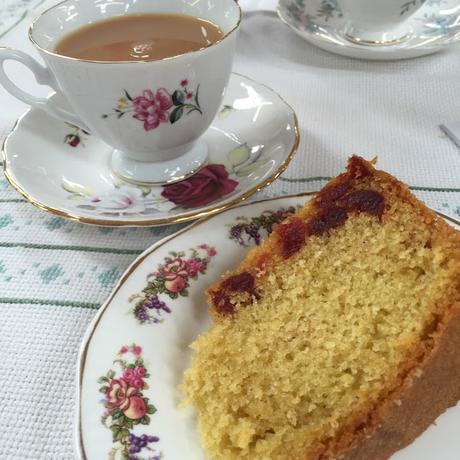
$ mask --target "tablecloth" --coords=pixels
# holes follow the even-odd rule
[[[272,10],[274,2],[241,0],[245,14],[240,33],[234,69],[272,87],[293,106],[299,116],[302,140],[297,155],[281,178],[257,195],[253,199],[319,189],[329,177],[341,171],[349,154],[358,152],[367,158],[379,155],[379,165],[411,185],[416,194],[431,207],[460,219],[460,151],[439,129],[439,125],[452,123],[460,119],[460,49],[455,46],[441,53],[419,59],[390,62],[374,62],[353,60],[324,52],[303,41],[278,19]],[[73,427],[76,359],[84,331],[120,276],[137,254],[180,227],[114,229],[92,227],[72,222],[36,209],[20,196],[1,177],[0,191],[0,459],[73,459]],[[28,25],[37,12],[53,4],[19,0],[2,0],[0,4],[0,46],[16,47],[36,55],[26,36]],[[0,137],[5,136],[26,107],[0,88]],[[28,72],[13,64],[7,67],[17,83],[43,96],[50,90],[34,84]]]

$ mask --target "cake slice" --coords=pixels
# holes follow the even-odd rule
[[[445,410],[460,398],[460,234],[414,197],[406,186],[387,173],[375,169],[371,163],[355,156],[350,159],[347,171],[330,182],[314,199],[278,226],[262,245],[252,250],[235,271],[225,276],[208,290],[210,309],[215,324],[192,345],[195,351],[191,366],[185,373],[183,388],[187,400],[196,409],[202,444],[209,458],[215,460],[383,460],[415,439]]]

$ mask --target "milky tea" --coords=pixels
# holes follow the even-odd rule
[[[218,26],[209,21],[187,15],[177,14],[156,14],[147,13],[143,14],[120,16],[95,22],[81,27],[62,38],[57,44],[54,51],[58,54],[80,59],[96,61],[147,61],[158,60],[202,49],[222,39],[224,34]]]

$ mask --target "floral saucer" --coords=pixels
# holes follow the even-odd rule
[[[178,388],[191,356],[190,343],[210,325],[204,291],[219,276],[239,263],[250,248],[258,244],[274,226],[310,198],[310,193],[245,204],[200,221],[157,243],[137,258],[122,277],[109,298],[101,308],[87,331],[79,356],[76,437],[77,453],[82,460],[204,460],[205,456],[200,446],[194,416],[192,410],[178,408],[182,396]],[[457,460],[460,449],[460,406],[449,410],[413,444],[395,456],[394,460],[431,460],[437,458],[445,460]],[[450,219],[451,223],[460,227],[460,222]]]
[[[199,172],[184,181],[164,186],[138,186],[123,181],[112,173],[109,166],[111,148],[96,137],[78,128],[55,119],[40,110],[32,108],[19,120],[3,146],[5,175],[13,187],[29,201],[40,208],[77,221],[104,226],[151,226],[185,221],[215,213],[245,199],[273,181],[282,173],[295,153],[299,142],[297,119],[293,109],[271,89],[244,76],[232,74],[221,109],[203,138],[209,147],[208,162]]]
[[[392,45],[370,45],[366,43],[358,43],[348,40],[345,34],[345,20],[336,0],[279,0],[278,14],[282,21],[292,28],[300,36],[311,43],[327,51],[355,58],[379,60],[391,60],[411,58],[434,53],[460,40],[460,6],[457,0],[419,0],[425,4],[408,19],[410,31],[407,39]],[[410,8],[417,0],[408,0],[400,14],[406,14]]]

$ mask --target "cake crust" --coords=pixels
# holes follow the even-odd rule
[[[432,350],[421,365],[408,375],[403,385],[390,399],[386,400],[373,416],[374,422],[373,427],[366,427],[354,436],[351,446],[343,451],[332,452],[332,457],[321,455],[317,459],[334,458],[338,460],[387,460],[391,455],[409,445],[431,425],[437,417],[451,407],[456,405],[460,397],[460,323],[460,306],[458,302],[453,308],[450,315],[446,317],[433,337],[434,344]]]

